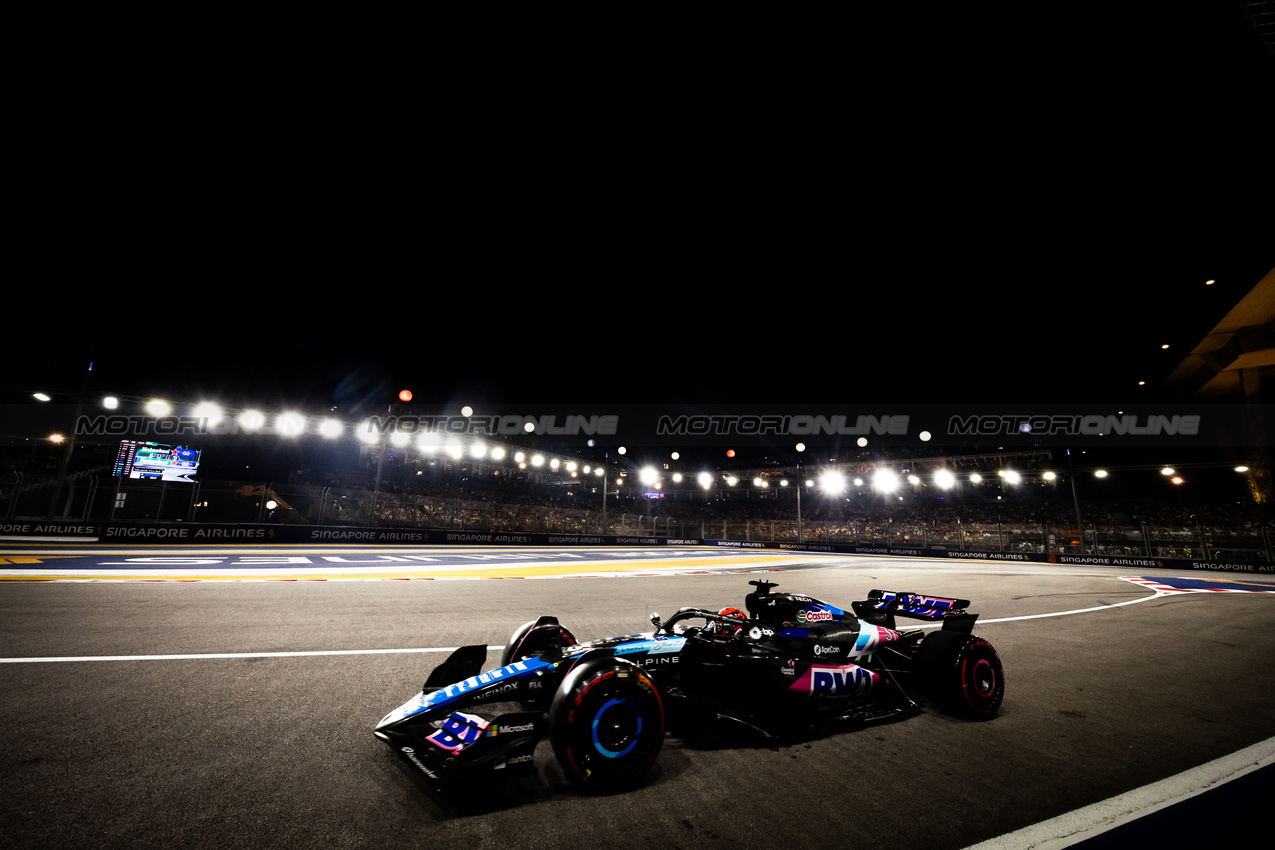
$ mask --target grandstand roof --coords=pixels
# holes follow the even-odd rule
[[[1248,294],[1244,296],[1192,350],[1173,371],[1165,384],[1180,395],[1196,399],[1222,401],[1260,400],[1264,388],[1269,394],[1275,387],[1271,380],[1275,375],[1275,269],[1272,269]]]

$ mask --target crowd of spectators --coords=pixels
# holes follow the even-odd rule
[[[1224,499],[1185,500],[1179,491],[1167,491],[1164,498],[1084,499],[1078,507],[1070,488],[993,486],[945,492],[907,486],[893,497],[858,488],[833,497],[811,489],[803,490],[799,506],[796,487],[758,489],[745,477],[733,488],[718,482],[707,492],[690,481],[657,489],[640,487],[632,474],[620,486],[608,475],[605,503],[607,531],[753,539],[875,542],[898,546],[933,546],[998,549],[1004,551],[1053,551],[1081,545],[1088,551],[1189,556],[1205,546],[1246,548],[1272,528],[1275,512],[1238,492]],[[366,457],[362,463],[340,467],[299,466],[268,486],[290,506],[272,518],[283,522],[361,524],[501,531],[547,531],[561,533],[602,533],[603,481],[592,475],[575,478],[483,463],[374,463]],[[0,501],[15,497],[12,484],[21,478],[24,488],[49,475],[49,461],[9,452],[4,459],[12,474],[0,483]],[[211,505],[200,514],[211,521],[239,521],[242,516],[217,513],[245,483],[201,479],[201,497]],[[104,471],[105,455],[93,469]]]

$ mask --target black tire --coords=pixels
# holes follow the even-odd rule
[[[536,621],[529,621],[518,628],[513,633],[503,649],[500,664],[501,667],[507,666],[515,660],[521,660],[522,656],[518,658],[513,657],[519,646],[524,640]]]
[[[512,635],[502,651],[501,662],[502,667],[526,658],[538,656],[550,648],[555,640],[554,634],[546,630],[531,632],[537,621],[530,621],[519,627]],[[557,627],[556,640],[564,647],[574,645],[576,640],[566,628]]]
[[[662,700],[654,683],[646,673],[629,661],[609,656],[583,660],[571,669],[556,692],[549,712],[550,738],[555,754],[568,776],[594,791],[611,792],[629,789],[639,785],[658,757],[665,735],[665,718]]]
[[[945,711],[968,719],[985,720],[997,714],[1004,699],[1005,682],[1001,661],[990,643],[979,637],[955,632],[939,631],[928,635],[922,643],[917,658],[917,670],[929,699]]]

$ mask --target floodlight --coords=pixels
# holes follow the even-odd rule
[[[276,419],[276,430],[280,435],[289,437],[301,435],[304,431],[305,422],[304,417],[297,413],[288,412],[279,415]]]
[[[900,481],[897,474],[889,470],[878,470],[873,477],[873,486],[877,491],[885,493],[892,493],[899,487]]]
[[[265,417],[260,411],[252,410],[247,410],[242,412],[238,418],[238,422],[241,427],[249,431],[256,431],[265,426]]]
[[[205,425],[212,426],[219,424],[223,419],[223,412],[219,406],[210,402],[204,402],[195,406],[193,412],[195,416],[205,421]]]
[[[827,471],[820,478],[820,487],[826,493],[839,493],[845,488],[845,477],[840,472],[834,471]]]

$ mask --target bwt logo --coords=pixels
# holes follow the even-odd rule
[[[816,667],[812,668],[811,689],[811,696],[856,696],[867,692],[873,685],[871,672],[857,665],[843,668],[826,668]]]

